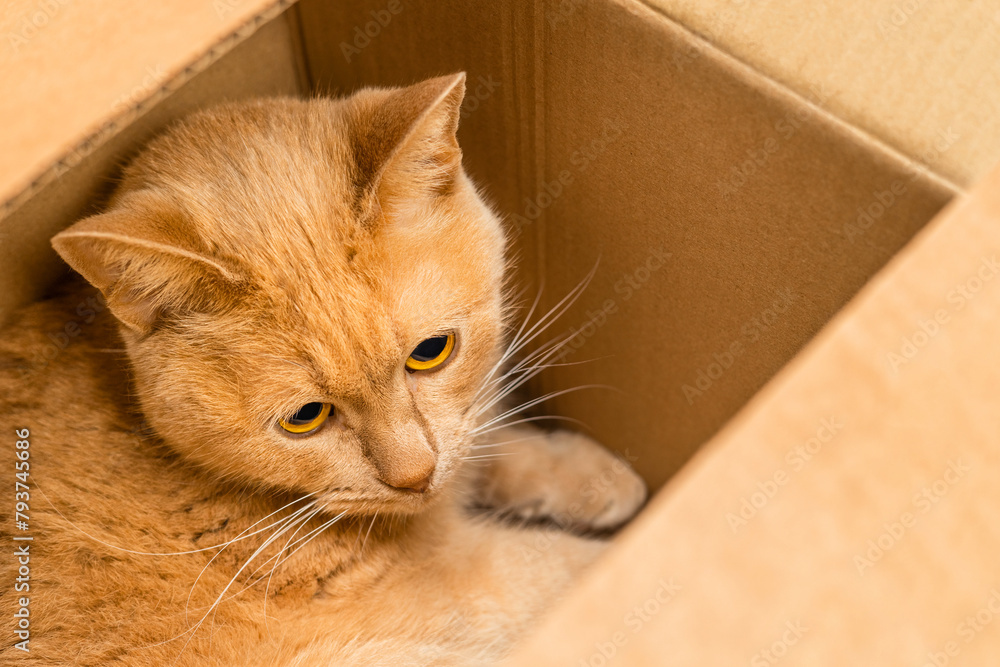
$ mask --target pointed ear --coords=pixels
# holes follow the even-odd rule
[[[465,88],[465,72],[456,74],[430,79],[408,87],[391,91],[368,91],[358,95],[352,141],[359,184],[365,197],[374,197],[373,207],[390,207],[401,200],[432,197],[448,193],[461,167],[461,154],[456,135]]]
[[[175,219],[156,216],[147,211],[121,205],[107,213],[83,219],[52,238],[52,246],[68,264],[102,292],[112,313],[125,325],[140,335],[150,332],[160,318],[167,312],[216,306],[227,287],[239,282],[238,276],[217,261],[191,248]]]

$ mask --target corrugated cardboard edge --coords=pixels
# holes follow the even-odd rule
[[[735,55],[721,44],[708,38],[665,12],[663,8],[644,0],[618,0],[639,5],[662,20],[670,22],[688,34],[692,40],[715,52],[719,57],[731,63],[734,67],[745,70],[760,80],[762,86],[774,89],[780,89],[783,94],[795,99],[861,142],[875,146],[879,150],[915,170],[923,173],[938,185],[957,194],[965,189],[941,174],[930,166],[897,149],[873,134],[814,102],[796,90],[781,82],[760,68]]]
[[[190,62],[167,77],[162,85],[137,96],[134,102],[116,115],[110,116],[94,132],[80,140],[64,157],[54,162],[35,177],[28,186],[0,204],[0,219],[7,216],[47,185],[51,183],[117,134],[126,126],[134,122],[157,104],[168,97],[194,77],[256,32],[261,27],[295,4],[295,0],[274,0],[269,6],[246,21],[220,40],[193,54]]]
[[[645,0],[737,56],[750,62],[806,96],[811,86],[822,81],[836,93],[821,104],[913,157],[931,164],[936,171],[967,189],[986,176],[1000,155],[1000,79],[994,63],[1000,48],[1000,18],[995,1],[978,0],[962,3],[933,3],[911,0],[852,0],[834,3],[821,0],[793,3],[770,0]],[[950,132],[953,126],[961,135],[947,151],[936,156],[932,148],[940,132]]]

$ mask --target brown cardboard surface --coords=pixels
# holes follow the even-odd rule
[[[6,2],[0,15],[0,69],[4,94],[0,98],[0,118],[4,119],[4,130],[0,138],[0,201],[4,203],[27,188],[37,178],[113,118],[128,115],[133,108],[153,96],[211,48],[222,44],[236,29],[279,2],[275,0],[223,0],[219,2],[184,0],[141,2],[107,0],[98,7],[66,0],[14,0]]]
[[[629,454],[654,487],[667,479],[733,414],[941,207],[951,194],[901,160],[725,54],[701,47],[687,32],[636,2],[585,3],[547,34],[544,108],[547,164],[544,181],[552,183],[564,169],[576,178],[544,218],[547,287],[554,296],[567,292],[600,257],[601,265],[591,286],[561,325],[582,331],[567,361],[595,361],[555,369],[542,377],[540,393],[590,383],[608,384],[619,391],[586,390],[559,397],[548,408],[584,420],[602,440]],[[614,51],[627,43],[627,64]],[[596,49],[587,38],[605,33]],[[878,219],[864,217],[870,208]]]
[[[822,107],[930,167],[941,176],[965,188],[980,180],[1000,158],[1000,70],[997,66],[997,54],[1000,49],[1000,4],[987,0],[963,2],[929,2],[922,0],[859,0],[850,2],[767,0],[647,0],[650,4],[721,48],[805,96],[818,84],[832,92]],[[959,134],[953,146],[944,152],[934,151],[934,143],[941,132]]]
[[[298,94],[307,87],[304,69],[299,62],[298,28],[294,14],[284,14],[278,19],[229,39],[231,51],[216,45],[218,62],[209,67],[193,65],[185,72],[130,92],[113,105],[98,107],[102,113],[119,114],[98,130],[96,136],[73,138],[72,131],[102,121],[103,116],[84,123],[86,108],[113,94],[92,83],[79,91],[84,100],[79,107],[45,109],[55,127],[49,135],[43,132],[33,144],[28,141],[30,129],[18,125],[37,121],[35,103],[22,99],[19,107],[13,106],[13,96],[3,96],[0,111],[6,129],[0,136],[5,142],[21,141],[21,147],[9,146],[5,166],[43,164],[58,139],[73,148],[32,187],[16,198],[0,218],[0,320],[12,307],[38,297],[64,266],[51,248],[49,237],[94,209],[121,161],[167,124],[214,101],[261,95]],[[136,61],[156,64],[161,55],[153,51],[131,54]],[[198,42],[185,42],[179,34],[175,46],[187,45],[189,61],[198,55]],[[51,84],[73,72],[58,74],[46,72],[35,76]],[[24,63],[7,72],[7,76],[31,78]],[[166,65],[150,64],[146,66],[168,77]],[[60,81],[66,89],[74,87],[71,78]],[[105,66],[120,74],[112,58]],[[23,49],[46,47],[33,41]],[[48,34],[47,28],[38,32],[38,41]],[[84,39],[95,52],[93,37]]]
[[[661,493],[511,665],[729,665],[742,664],[853,665],[994,664],[1000,649],[1000,572],[997,565],[1000,530],[992,509],[1000,503],[1000,400],[994,351],[1000,330],[1000,171],[996,171],[968,197],[958,200],[882,271]]]

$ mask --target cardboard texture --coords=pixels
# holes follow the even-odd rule
[[[298,27],[289,23],[292,14],[267,25],[267,12],[257,20],[240,4],[240,12],[226,3],[208,13],[203,3],[177,4],[172,11],[123,3],[100,13],[75,12],[74,6],[24,2],[2,13],[10,31],[0,52],[5,93],[0,100],[0,116],[4,121],[0,189],[4,197],[0,206],[0,320],[15,306],[39,297],[64,267],[48,243],[52,235],[95,209],[121,162],[168,123],[212,101],[261,95],[296,94],[305,89],[305,74],[296,46]],[[105,40],[115,48],[97,48]],[[25,42],[11,40],[26,33]],[[272,3],[257,3],[256,11]],[[113,26],[104,32],[104,19]],[[26,20],[36,31],[25,30]]]
[[[741,1],[725,0],[650,0],[649,4],[736,57],[806,97],[814,86],[822,85],[829,95],[818,105],[923,164],[935,174],[964,188],[983,178],[1000,157],[1000,72],[996,65],[1000,41],[1000,7],[994,2],[933,3],[920,0],[871,0],[864,2],[790,2],[786,0]],[[933,147],[941,132],[954,135],[954,144],[944,152]]]
[[[989,497],[988,411],[988,363],[972,363],[996,317],[988,289],[961,309],[947,300],[952,281],[969,280],[981,267],[969,252],[990,253],[990,194],[963,203],[911,248],[905,244],[998,155],[996,114],[985,111],[999,93],[989,82],[993,33],[981,32],[984,2],[952,13],[956,28],[932,29],[937,9],[912,14],[906,37],[926,42],[908,61],[899,41],[873,43],[857,27],[865,10],[816,2],[807,21],[771,2],[777,19],[739,2],[741,26],[720,3],[618,0],[526,2],[259,0],[104,5],[100,12],[67,3],[9,2],[0,23],[8,37],[31,34],[0,53],[5,88],[0,176],[0,317],[42,293],[62,272],[47,239],[98,205],[119,164],[171,121],[211,102],[258,95],[349,92],[365,85],[395,85],[462,69],[469,74],[460,130],[466,168],[509,223],[520,282],[548,309],[593,271],[592,283],[551,333],[578,332],[566,356],[531,388],[536,395],[594,383],[611,387],[560,394],[545,411],[581,421],[594,435],[630,459],[654,490],[674,478],[525,652],[517,664],[599,664],[609,641],[621,664],[729,664],[796,634],[797,663],[857,644],[878,665],[942,647],[964,614],[986,604],[993,582],[971,532],[990,546],[997,530],[972,501],[981,490]],[[909,496],[946,474],[948,457],[963,455],[974,467],[873,566],[860,577],[850,559],[913,505]],[[940,308],[955,310],[913,358],[890,373],[883,358]],[[781,457],[841,416],[835,439],[799,471]],[[735,534],[725,519],[780,470],[789,477]],[[893,256],[893,263],[776,382],[759,391]],[[630,609],[652,598],[659,610],[634,632]],[[963,657],[991,645],[982,631]],[[724,424],[727,428],[680,473],[675,475]],[[840,60],[837,49],[852,30],[858,35]],[[971,35],[966,58],[950,47]],[[967,556],[970,575],[955,571]]]
[[[526,665],[765,665],[777,663],[801,665],[990,665],[1000,653],[1000,576],[996,564],[1000,527],[992,511],[1000,500],[1000,437],[995,426],[1000,408],[994,352],[1000,332],[1000,175],[998,169],[969,196],[958,200],[895,259],[659,495],[599,565],[511,664]]]
[[[113,120],[116,124],[109,134],[132,121],[129,111],[146,105],[172,81],[177,85],[191,76],[184,70],[210,51],[225,51],[225,43],[235,29],[277,3],[273,0],[208,3],[189,0],[167,3],[133,3],[118,0],[102,3],[101,10],[64,0],[50,2],[26,1],[5,3],[0,19],[0,34],[4,35],[0,58],[4,92],[0,112],[6,121],[1,148],[5,160],[0,166],[0,199],[6,200],[27,189],[55,163],[77,148],[81,139],[96,133]]]

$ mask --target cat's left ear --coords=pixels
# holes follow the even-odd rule
[[[378,206],[390,208],[400,201],[440,196],[449,192],[459,174],[462,156],[456,136],[465,88],[465,76],[463,72],[426,80],[411,86],[391,91],[366,91],[358,96],[358,121],[354,127],[354,146],[356,162],[363,181],[367,181],[367,194],[376,197]]]
[[[112,313],[127,327],[140,335],[150,332],[165,313],[186,310],[204,310],[217,307],[231,295],[233,286],[240,283],[241,277],[199,248],[192,236],[185,236],[182,224],[163,207],[158,211],[140,192],[119,203],[108,212],[81,220],[53,237],[52,246],[68,264],[102,292]]]

